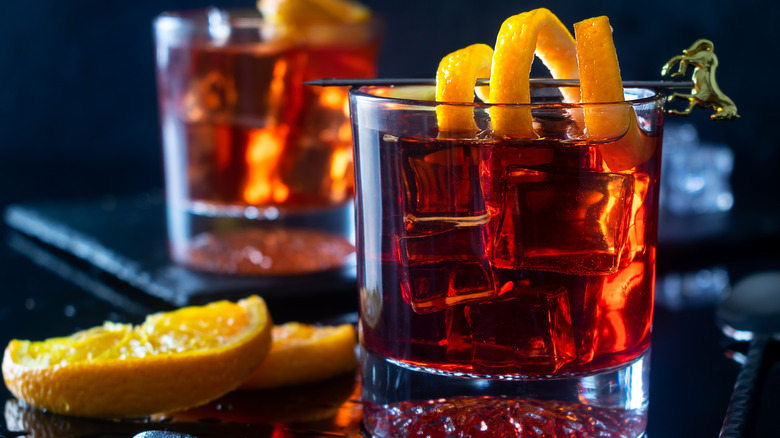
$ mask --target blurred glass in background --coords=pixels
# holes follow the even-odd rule
[[[734,166],[734,153],[728,145],[701,141],[695,127],[691,124],[670,124],[666,126],[664,134],[664,148],[662,162],[662,179],[660,201],[662,210],[678,215],[703,214],[730,211],[734,203],[734,197],[731,186],[731,177]]]

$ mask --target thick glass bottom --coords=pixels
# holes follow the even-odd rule
[[[344,268],[355,265],[354,242],[354,206],[350,203],[324,208],[314,208],[291,210],[281,210],[274,207],[261,208],[250,206],[228,206],[197,202],[190,203],[189,208],[176,208],[169,202],[168,219],[170,250],[172,259],[178,263],[199,270],[230,274],[253,275],[292,275],[313,273]]]
[[[425,436],[430,437],[497,436],[636,438],[645,436],[648,403],[650,350],[645,351],[637,360],[623,367],[585,376],[545,380],[517,380],[472,378],[434,373],[409,368],[361,349],[362,394],[364,409],[364,425],[367,433],[377,437]]]

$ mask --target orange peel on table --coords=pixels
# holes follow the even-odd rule
[[[139,325],[108,323],[67,336],[36,342],[12,339],[5,350],[2,369],[6,386],[15,397],[31,406],[61,414],[88,417],[132,417],[185,409],[209,402],[236,388],[262,363],[271,348],[271,329],[273,324],[264,301],[255,295],[235,303],[223,301],[150,315]]]
[[[320,326],[291,322],[273,327],[271,350],[263,363],[241,385],[239,389],[248,390],[265,389],[296,385],[323,380],[354,370],[356,366],[355,348],[357,340],[356,331],[350,323],[336,326]]]

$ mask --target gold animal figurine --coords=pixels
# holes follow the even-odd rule
[[[689,115],[695,106],[710,107],[716,110],[715,114],[710,115],[712,119],[735,119],[739,117],[735,103],[719,89],[715,77],[718,60],[713,50],[714,44],[706,39],[699,39],[680,55],[671,58],[663,67],[661,71],[662,76],[669,74],[674,65],[678,65],[677,72],[671,73],[671,77],[677,77],[685,75],[688,65],[694,66],[692,77],[693,88],[689,94],[676,92],[666,98],[668,102],[678,99],[686,99],[689,103],[687,108],[683,110],[669,110],[669,113],[677,115]]]

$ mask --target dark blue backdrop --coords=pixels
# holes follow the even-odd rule
[[[120,192],[159,187],[162,179],[153,66],[152,19],[163,10],[211,5],[253,7],[253,1],[155,0],[114,1],[94,0],[37,0],[33,2],[7,2],[1,9],[5,20],[0,29],[0,135],[0,182],[3,190],[13,190],[16,184],[26,184],[26,193],[39,197],[84,196],[111,191]],[[780,163],[780,152],[774,112],[778,72],[777,23],[780,18],[780,2],[769,0],[717,1],[710,0],[633,2],[614,0],[600,2],[471,0],[366,0],[367,4],[387,18],[389,24],[380,62],[381,77],[433,76],[440,56],[477,41],[493,45],[500,23],[509,15],[540,6],[550,7],[566,24],[603,13],[611,17],[624,79],[658,79],[661,64],[699,37],[714,40],[721,64],[718,75],[721,88],[736,101],[743,116],[737,123],[712,123],[702,114],[694,118],[706,140],[727,142],[736,150],[736,184],[761,188],[775,183],[770,175]]]
[[[158,131],[151,22],[161,11],[212,5],[252,7],[252,0],[192,0],[25,0],[0,2],[3,19],[0,37],[0,210],[9,202],[134,192],[162,187],[162,170]],[[722,89],[737,102],[743,119],[735,122],[711,122],[703,111],[693,118],[705,140],[729,143],[736,153],[736,208],[778,204],[776,173],[780,163],[779,122],[776,118],[778,58],[780,0],[653,0],[645,2],[625,0],[588,1],[456,0],[364,0],[369,6],[386,17],[389,24],[379,68],[381,77],[432,77],[441,56],[477,41],[493,45],[501,22],[512,14],[546,5],[567,24],[604,13],[611,18],[624,79],[658,79],[661,64],[700,37],[714,40],[721,65],[717,75]],[[660,346],[657,357],[668,365],[655,368],[658,381],[681,385],[679,395],[671,391],[653,404],[653,436],[678,437],[714,436],[713,425],[725,411],[728,384],[706,385],[714,393],[711,404],[696,403],[692,387],[712,374],[721,375],[722,360],[695,377],[684,373],[693,367],[678,367],[678,357],[715,357],[720,348],[687,334],[678,345]],[[0,279],[7,297],[17,295],[19,284],[26,288],[49,287],[45,277],[38,281],[39,272],[12,264],[0,253],[0,260],[10,271]],[[755,234],[767,242],[774,263],[780,227],[777,221],[742,221],[735,221],[734,228],[770,228]],[[740,244],[722,248],[733,258],[750,264],[757,256]],[[676,318],[658,325],[672,339],[674,333],[691,328]],[[770,391],[776,405],[766,404],[768,424],[776,411],[777,391]],[[713,330],[706,309],[699,314],[703,330]],[[697,423],[704,418],[711,433],[703,435]],[[711,257],[702,260],[721,259],[721,251]],[[676,261],[690,253],[683,251]]]

